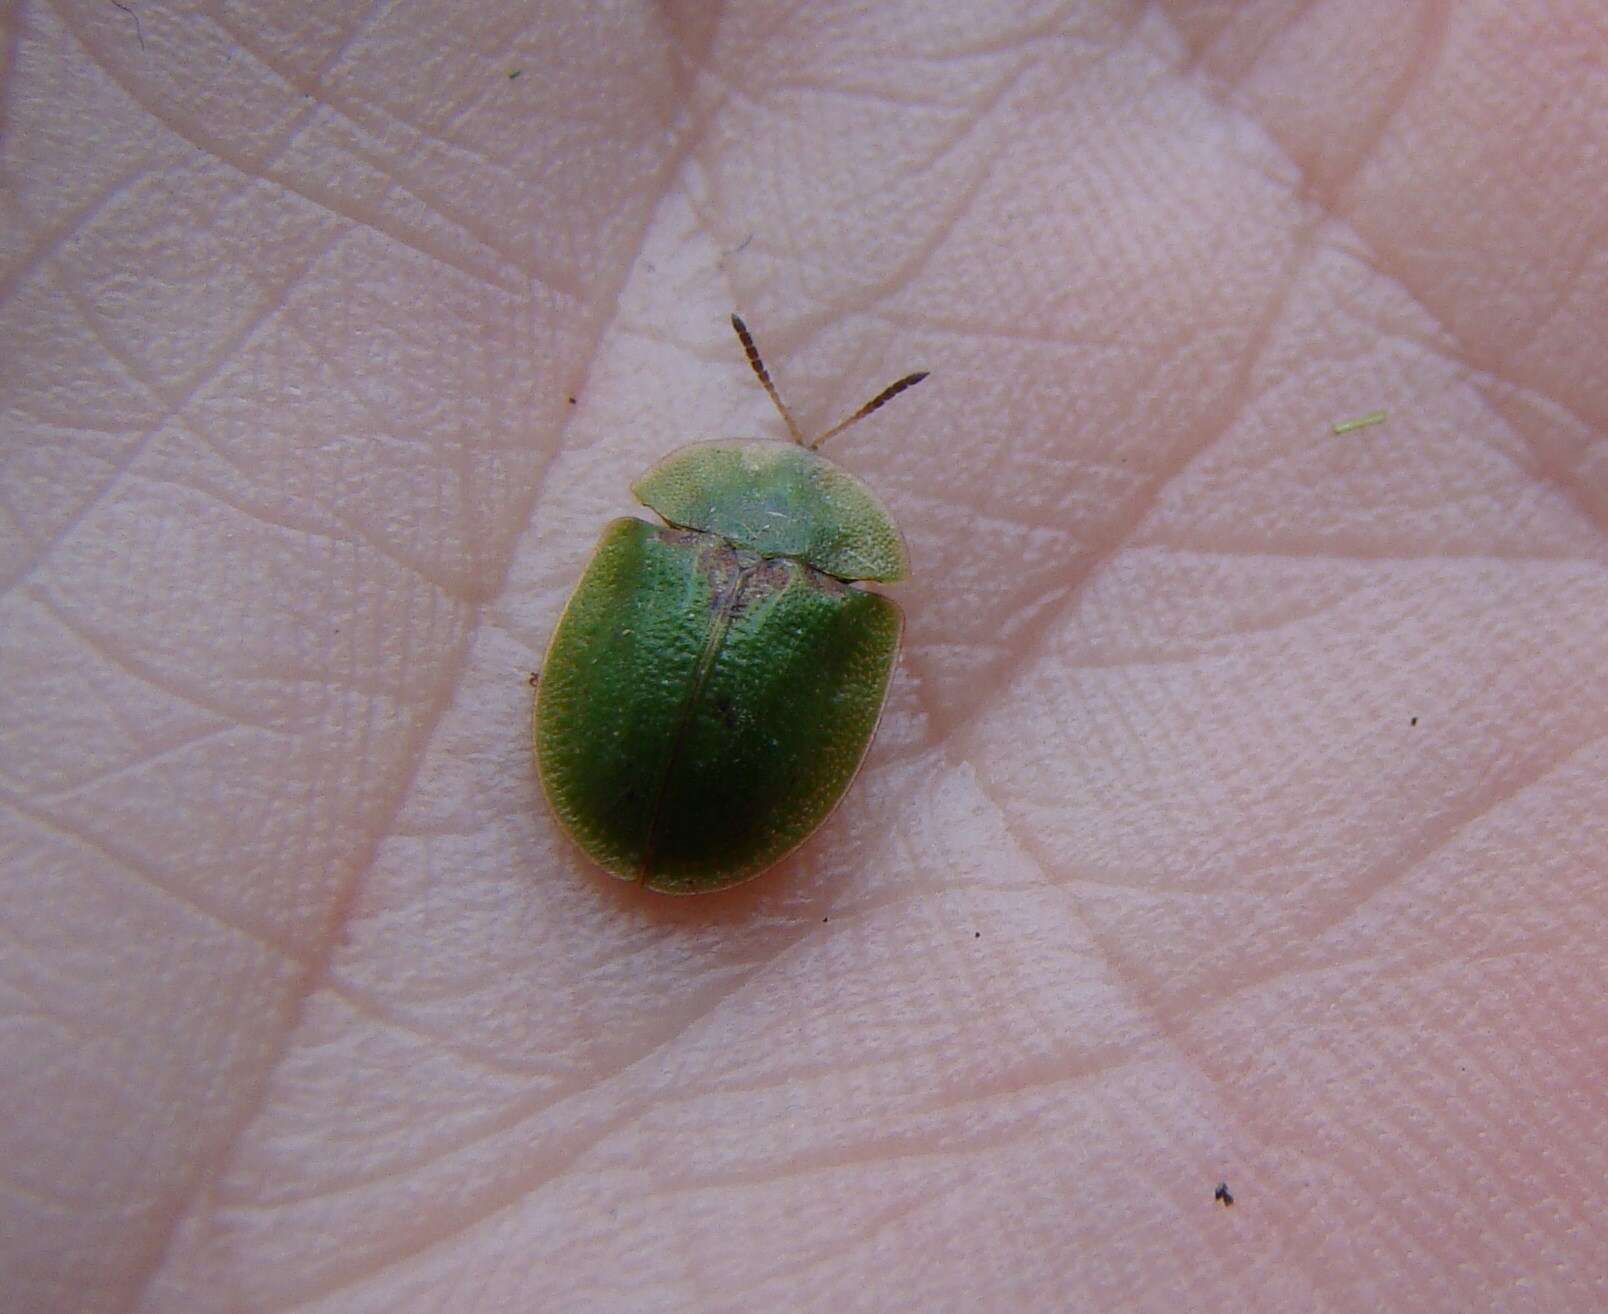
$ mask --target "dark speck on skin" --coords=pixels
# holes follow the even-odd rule
[[[518,79],[522,75],[522,70],[511,70],[508,74],[508,78],[510,81]]]
[[[143,38],[143,31],[139,16],[131,6],[118,0],[111,0],[112,6],[132,18],[137,39],[140,50],[144,52],[145,46]]]
[[[1225,1181],[1217,1185],[1214,1195],[1214,1200],[1220,1201],[1225,1207],[1233,1206],[1234,1198]]]
[[[572,406],[577,404],[577,398],[570,394],[567,398],[567,403]]]
[[[1415,716],[1411,718],[1410,724],[1415,727],[1418,723],[1418,717]]]

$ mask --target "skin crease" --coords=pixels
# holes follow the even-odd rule
[[[904,6],[105,4],[59,0],[9,9],[0,128],[0,650],[5,949],[0,954],[0,1310],[24,1312],[892,1309],[1599,1310],[1607,1301],[1608,560],[1607,26],[1596,0]],[[699,900],[652,898],[589,872],[534,796],[526,680],[598,531],[652,461],[695,438],[782,432],[725,325],[741,309],[806,430],[819,431],[908,369],[934,376],[830,447],[888,503],[911,541],[906,643],[882,730],[846,803],[805,850],[751,887]],[[1336,437],[1330,425],[1380,407],[1386,423]]]

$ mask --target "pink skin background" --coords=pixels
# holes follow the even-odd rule
[[[1597,0],[738,5],[29,0],[6,9],[0,154],[0,845],[0,1310],[13,1314],[652,1310],[1601,1311],[1608,1303],[1608,243],[1608,18]],[[820,429],[908,369],[933,377],[832,447],[888,501],[911,541],[907,640],[880,735],[850,798],[809,846],[761,881],[725,896],[667,901],[596,876],[554,827],[533,781],[527,678],[598,532],[645,466],[687,440],[782,431],[725,324],[743,311],[806,427]],[[1380,407],[1385,424],[1336,437],[1333,423]]]

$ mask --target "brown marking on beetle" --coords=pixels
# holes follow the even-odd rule
[[[729,618],[739,603],[746,571],[735,549],[724,543],[701,553],[699,564],[709,584],[710,594],[709,606],[711,613],[725,615]]]
[[[796,576],[798,564],[786,558],[772,558],[759,560],[746,571],[748,583],[754,591],[779,591],[787,587]]]
[[[668,546],[693,548],[697,555],[697,564],[709,587],[708,610],[712,616],[724,616],[727,621],[736,619],[763,598],[779,593],[801,580],[809,589],[837,600],[857,591],[853,585],[795,558],[783,556],[769,557],[738,547],[719,535],[674,527],[654,527],[657,538]]]
[[[689,546],[694,547],[707,543],[716,543],[720,542],[717,536],[700,531],[669,526],[653,526],[654,531],[659,541],[671,546]]]
[[[840,598],[857,591],[854,586],[838,578],[802,562],[805,568],[807,585],[816,591],[835,598]]]
[[[715,535],[699,535],[698,565],[710,589],[708,608],[711,615],[722,618],[726,624],[737,618],[761,597],[785,589],[795,575],[799,564],[785,559],[768,559],[750,551],[738,548]]]
[[[765,558],[749,553],[743,553],[751,562],[743,568],[736,595],[731,601],[730,615],[733,620],[740,618],[748,609],[768,598],[781,593],[793,585],[808,568],[792,558]]]

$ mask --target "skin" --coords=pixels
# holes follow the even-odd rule
[[[205,6],[59,0],[9,7],[0,126],[1,794],[6,882],[0,973],[0,1304],[8,1311],[981,1309],[1597,1310],[1606,1302],[1608,854],[1608,247],[1608,30],[1596,0],[976,7],[564,6]],[[753,886],[698,900],[659,899],[590,873],[534,796],[524,681],[597,534],[643,468],[686,440],[780,430],[725,325],[744,312],[804,429],[817,432],[907,369],[934,377],[830,446],[889,503],[911,541],[905,648],[880,736],[846,803],[806,849]],[[1381,407],[1386,423],[1335,437],[1331,424]]]

